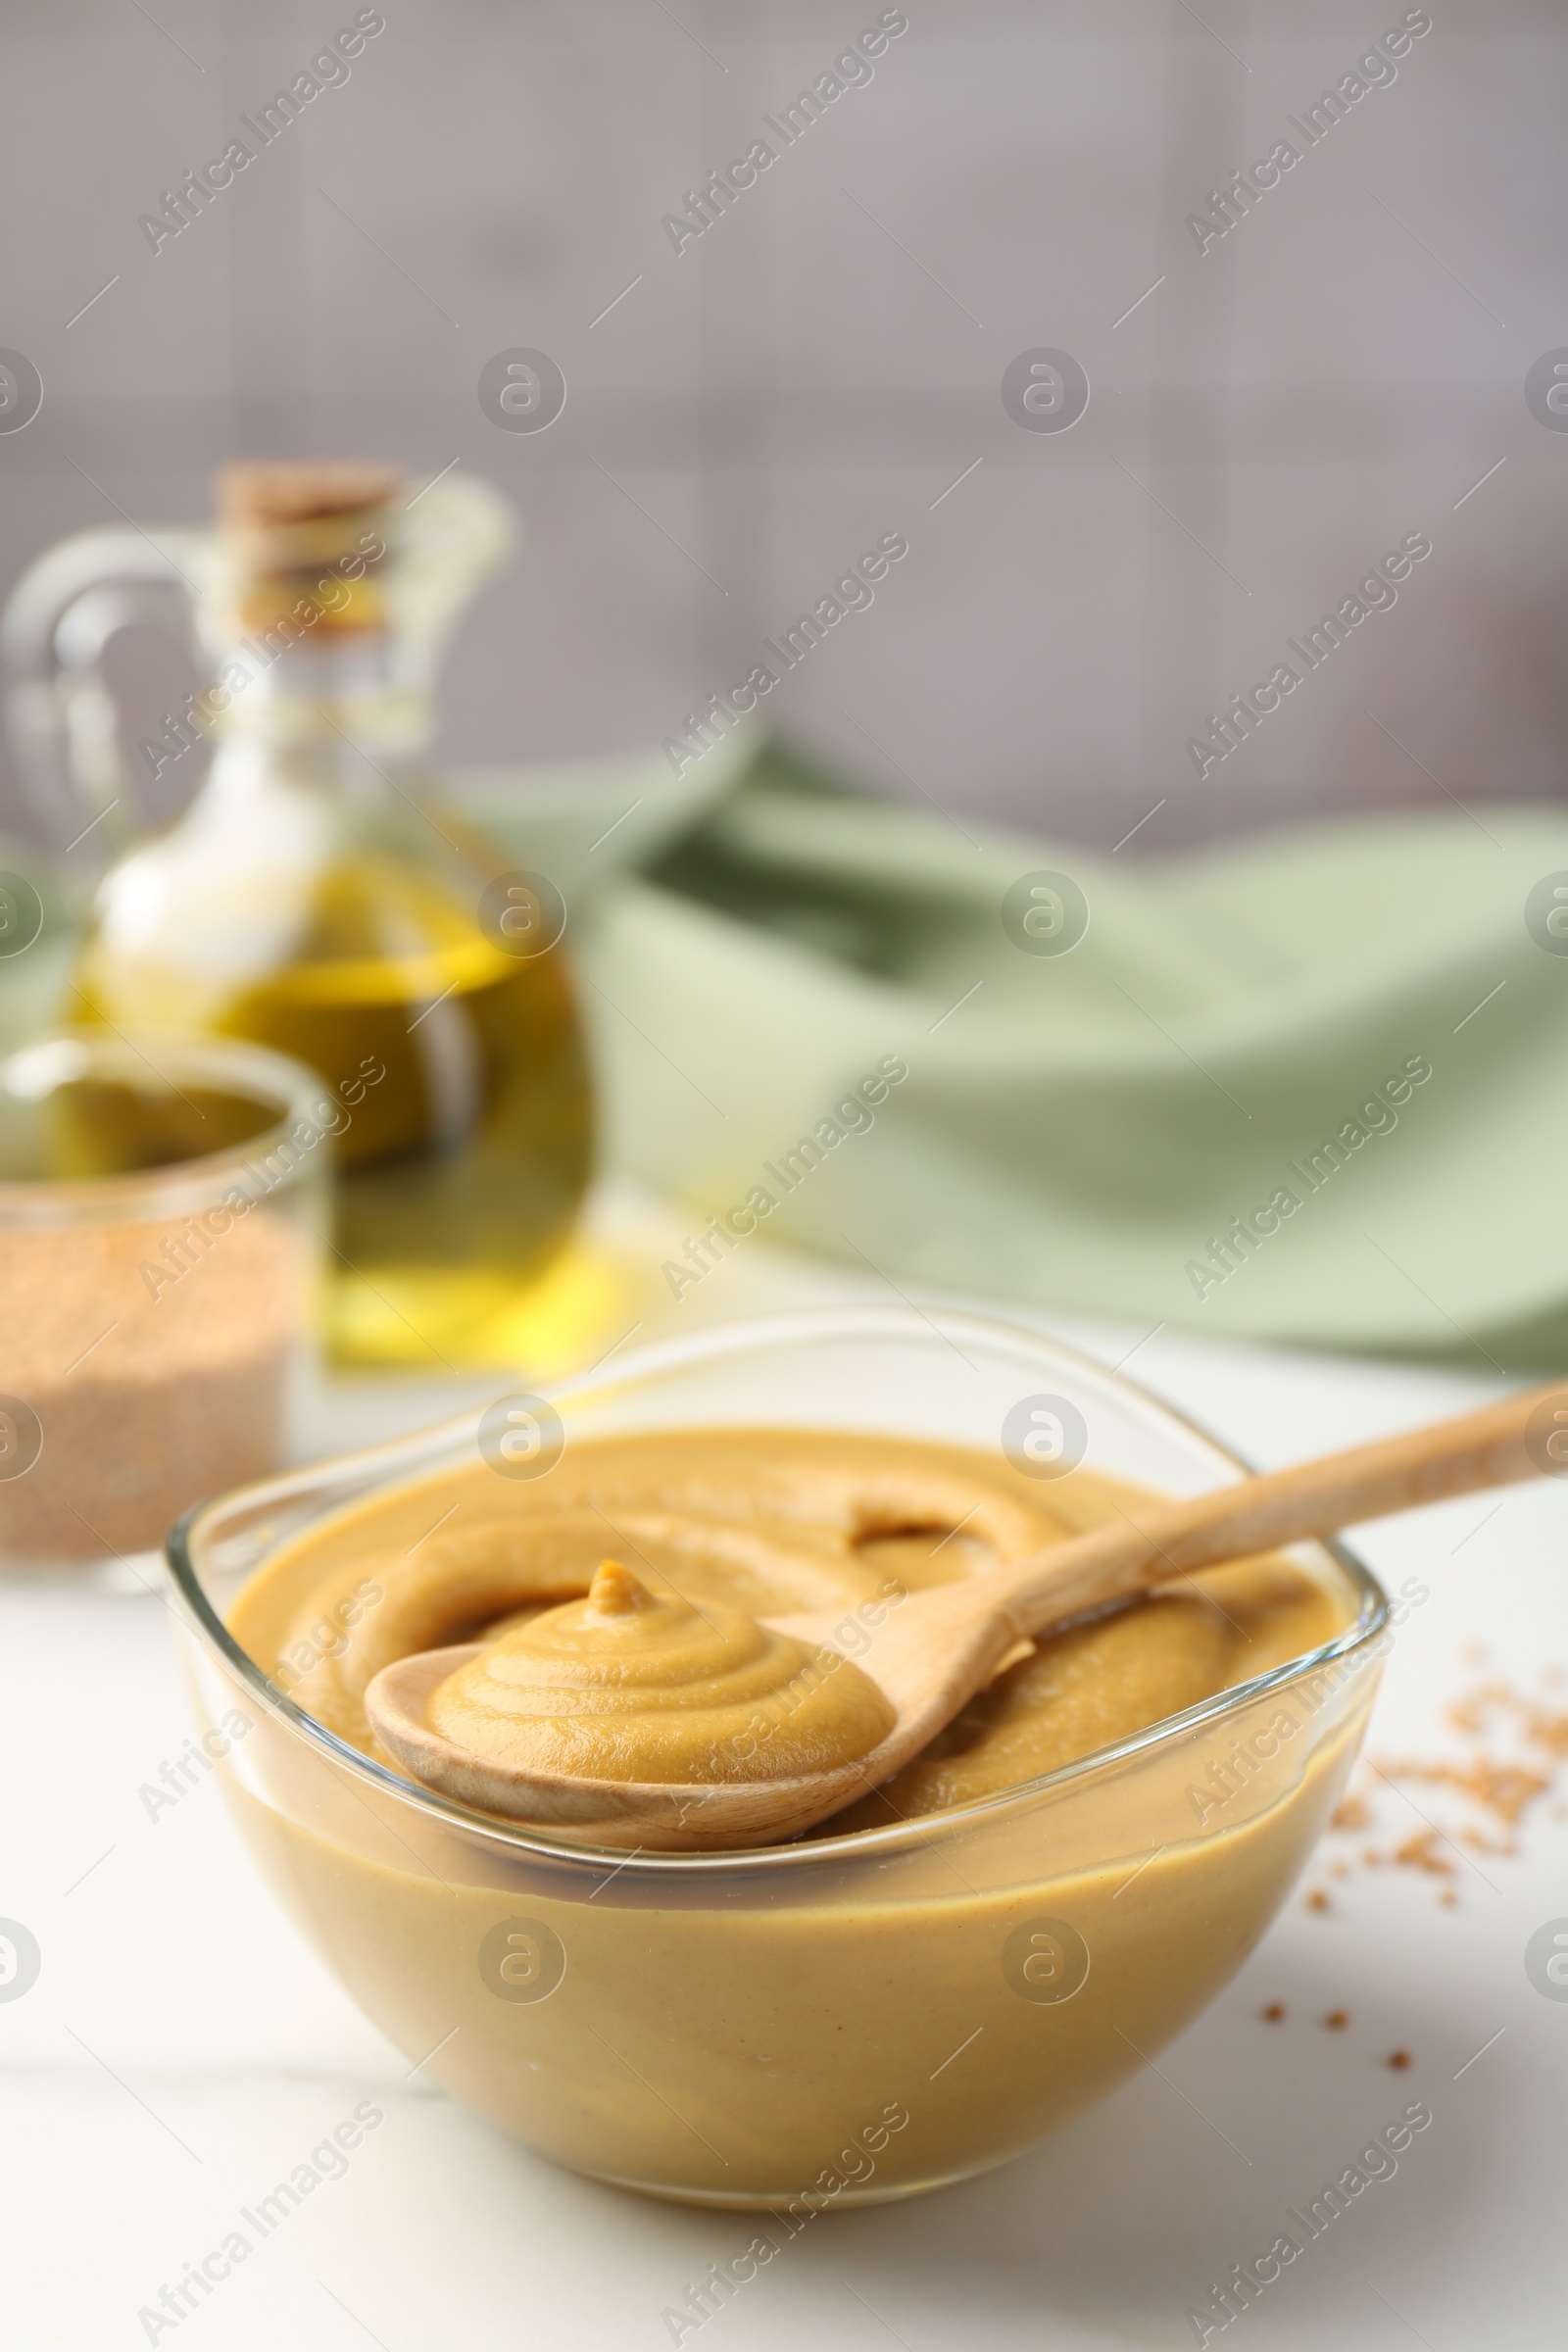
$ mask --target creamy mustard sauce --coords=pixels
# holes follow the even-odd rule
[[[424,1709],[428,1727],[470,1754],[508,1768],[604,1781],[688,1785],[773,1780],[836,1768],[868,1754],[893,1727],[894,1709],[875,1684],[854,1664],[760,1624],[740,1610],[710,1601],[701,1610],[677,1596],[658,1597],[620,1563],[606,1560],[597,1571],[586,1597],[514,1624],[437,1686]],[[760,1741],[752,1727],[760,1721],[769,1735]]]
[[[682,1784],[782,1778],[868,1754],[891,1726],[891,1710],[869,1677],[758,1626],[758,1617],[843,1607],[844,1649],[866,1646],[859,1627],[909,1592],[1021,1559],[1143,1497],[1082,1470],[1048,1486],[975,1450],[843,1433],[690,1429],[580,1445],[545,1480],[505,1485],[483,1465],[373,1499],[281,1551],[242,1592],[231,1619],[237,1636],[301,1705],[368,1753],[382,1755],[364,1714],[364,1691],[376,1671],[416,1651],[483,1640],[484,1650],[438,1689],[426,1712],[432,1730],[493,1762],[600,1779]],[[915,1761],[831,1825],[845,1833],[950,1808],[1023,1783],[1110,1744],[1332,1638],[1346,1616],[1343,1596],[1286,1559],[1270,1558],[1208,1572],[1026,1645]],[[589,1592],[610,1540],[628,1559]]]
[[[382,2031],[445,2089],[560,2164],[661,2195],[761,2208],[754,2225],[775,2250],[833,2203],[909,2193],[1014,2156],[1133,2074],[1214,1996],[1264,1934],[1342,1791],[1378,1675],[1360,1659],[1322,1667],[1034,1793],[1021,1785],[1317,1647],[1355,1616],[1357,1590],[1323,1554],[1317,1570],[1262,1559],[1192,1579],[1042,1641],[1004,1669],[896,1780],[801,1845],[725,1857],[572,1861],[499,1826],[493,1838],[340,1771],[238,1689],[252,1727],[224,1785],[254,1852],[300,1926]],[[416,1649],[485,1641],[486,1675],[450,1695],[514,1733],[517,1694],[564,1671],[543,1612],[580,1606],[609,1552],[662,1608],[752,1618],[831,1609],[848,1650],[905,1590],[987,1571],[1149,1499],[1080,1469],[1056,1483],[1028,1481],[993,1454],[853,1433],[687,1429],[574,1443],[546,1478],[509,1483],[481,1464],[375,1494],[279,1547],[237,1597],[232,1630],[280,1685],[343,1737],[373,1753],[362,1694],[378,1668]],[[669,1641],[713,1659],[672,1614]]]

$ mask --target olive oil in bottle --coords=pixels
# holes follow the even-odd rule
[[[329,1260],[328,1342],[339,1361],[440,1366],[507,1360],[518,1300],[559,1255],[585,1188],[591,1156],[591,1092],[556,898],[541,876],[521,873],[425,790],[416,757],[429,733],[429,677],[460,571],[482,569],[497,530],[491,500],[472,484],[441,483],[409,509],[398,477],[373,467],[243,466],[220,475],[220,555],[202,615],[216,682],[197,709],[218,746],[199,795],[170,830],[131,849],[107,875],[76,976],[75,1017],[127,1029],[196,1029],[254,1040],[315,1067],[331,1102],[338,1210]]]

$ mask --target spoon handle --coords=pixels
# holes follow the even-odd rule
[[[1017,1637],[1031,1636],[1081,1611],[1102,1606],[1165,1581],[1421,1505],[1544,1474],[1568,1475],[1568,1386],[1560,1384],[1516,1395],[1476,1412],[1210,1492],[1184,1502],[1154,1506],[1070,1541],[1011,1572],[1008,1593],[986,1581]]]

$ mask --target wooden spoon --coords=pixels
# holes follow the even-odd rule
[[[378,1739],[419,1781],[458,1801],[601,1844],[644,1850],[732,1849],[791,1838],[889,1779],[947,1725],[1020,1641],[1180,1577],[1427,1503],[1543,1474],[1568,1475],[1568,1386],[1516,1395],[1479,1412],[1227,1487],[1097,1528],[1021,1563],[904,1595],[871,1632],[852,1602],[835,1612],[768,1618],[765,1622],[808,1642],[848,1655],[880,1686],[897,1711],[895,1727],[870,1754],[847,1766],[784,1780],[685,1785],[621,1783],[516,1770],[458,1747],[428,1728],[423,1709],[436,1686],[482,1647],[476,1643],[414,1654],[382,1670],[366,1689],[366,1709]]]

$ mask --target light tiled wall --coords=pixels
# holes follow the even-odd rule
[[[1433,29],[1231,235],[1200,256],[1184,217],[1406,13],[1390,0],[907,0],[908,31],[719,223],[677,257],[660,220],[879,12],[814,0],[385,0],[386,30],[205,216],[155,259],[136,217],[293,74],[355,8],[185,0],[15,0],[0,35],[0,178],[10,234],[1,340],[34,359],[48,389],[36,422],[0,440],[0,587],[56,535],[116,517],[197,519],[210,467],[227,454],[376,453],[490,474],[526,517],[524,560],[475,613],[452,658],[443,751],[463,760],[596,754],[662,738],[883,530],[905,531],[910,555],[772,698],[779,719],[886,785],[1110,847],[1152,808],[1138,852],[1329,810],[1562,792],[1568,438],[1541,427],[1522,399],[1529,363],[1568,337],[1561,270],[1568,16],[1519,0],[1432,0]],[[1200,781],[1183,744],[1220,699],[1251,682],[1402,533],[1421,529],[1435,547],[1391,612],[1375,615],[1245,747]],[[571,386],[565,414],[538,437],[498,431],[474,396],[484,360],[515,343],[550,351]],[[1094,384],[1089,413],[1063,436],[1019,430],[998,394],[1006,362],[1036,344],[1072,351]],[[121,650],[136,729],[168,698],[177,666],[140,636]]]

